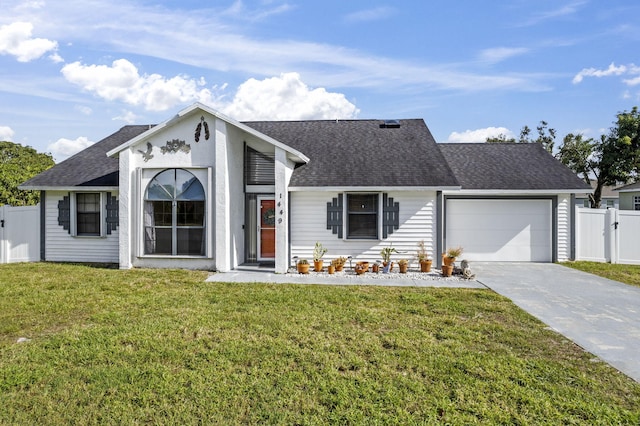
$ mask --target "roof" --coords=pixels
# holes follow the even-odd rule
[[[616,191],[623,192],[635,192],[640,191],[640,181],[633,183],[617,188]]]
[[[151,125],[129,125],[123,127],[118,131],[74,155],[51,168],[23,183],[19,188],[30,189],[40,189],[74,187],[108,186],[117,187],[119,183],[119,159],[107,157],[106,152],[120,145],[150,129]]]
[[[444,156],[464,189],[485,190],[495,189],[500,190],[591,190],[589,186],[572,171],[552,156],[539,143],[444,143],[439,145]]]
[[[459,188],[459,183],[447,164],[424,121],[420,119],[399,120],[399,126],[381,126],[382,120],[335,120],[243,122],[247,125],[307,155],[311,161],[294,169],[290,183],[291,187],[452,187]]]

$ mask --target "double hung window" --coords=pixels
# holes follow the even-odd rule
[[[379,221],[378,222],[379,211],[378,194],[364,193],[354,193],[352,194],[347,194],[347,238],[354,239],[378,239],[378,235]]]

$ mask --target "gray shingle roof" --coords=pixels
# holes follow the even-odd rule
[[[444,143],[439,145],[441,150],[464,189],[530,190],[591,190],[589,186],[567,167],[554,158],[538,143]]]
[[[47,187],[99,186],[119,186],[119,162],[117,158],[107,157],[106,152],[120,145],[150,129],[150,125],[130,125],[123,127],[116,132],[42,173],[23,183],[20,187],[34,187],[38,188]]]
[[[459,187],[458,182],[444,159],[424,121],[420,119],[400,120],[400,128],[381,128],[382,120],[332,120],[243,122],[247,125],[307,155],[311,161],[295,169],[290,182],[291,186],[312,187],[344,186],[377,187],[393,186],[398,187],[426,186],[439,187]]]

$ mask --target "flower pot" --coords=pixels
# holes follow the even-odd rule
[[[400,263],[399,265],[399,269],[400,273],[407,273],[408,269],[408,263]]]
[[[372,265],[372,272],[377,273],[379,273],[379,266],[381,266],[377,263],[376,263]]]
[[[304,264],[298,263],[297,266],[298,273],[303,274],[308,274],[310,265],[307,263]]]
[[[360,275],[366,273],[369,267],[369,266],[368,262],[357,262],[357,263],[354,269],[356,273],[356,274]]]
[[[323,268],[323,260],[314,260],[314,271],[317,272],[321,272]]]
[[[394,263],[392,262],[391,261],[389,268],[389,272],[393,270]],[[388,263],[387,262],[383,262],[383,267],[385,267],[386,268]]]
[[[453,265],[443,265],[442,268],[442,275],[445,277],[449,277],[452,275],[453,269]]]
[[[420,268],[421,272],[426,273],[430,272],[431,270],[432,264],[432,260],[423,260],[421,261],[420,262]]]
[[[446,253],[443,253],[442,256],[442,264],[445,265],[452,265],[455,263],[456,259],[457,258],[454,258],[448,257]]]
[[[334,265],[329,265],[328,268],[328,273],[330,274],[334,274],[336,269]]]
[[[335,271],[339,272],[343,271],[344,264],[340,264],[335,266]]]

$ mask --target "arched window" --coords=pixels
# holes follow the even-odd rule
[[[182,169],[168,169],[156,175],[151,181],[146,190],[144,200],[144,254],[179,255],[205,255],[206,230],[205,221],[205,191],[199,180],[191,173]]]

